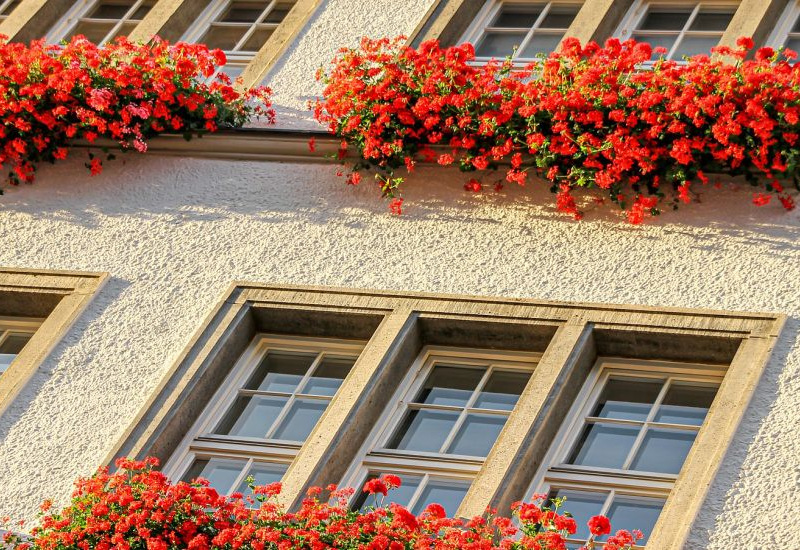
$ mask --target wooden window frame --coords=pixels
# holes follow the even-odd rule
[[[57,43],[69,39],[72,31],[85,19],[100,19],[88,17],[88,14],[103,0],[80,0],[71,7],[64,15],[48,32],[46,36],[47,41],[51,43]],[[115,36],[123,24],[130,21],[130,17],[137,11],[146,0],[133,0],[133,3],[123,17],[119,18],[111,29],[100,43],[100,45],[105,44]],[[137,25],[141,23],[142,20],[138,20]]]

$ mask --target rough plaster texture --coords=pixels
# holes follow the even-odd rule
[[[110,271],[111,280],[0,421],[0,512],[33,519],[38,502],[45,497],[66,498],[71,480],[96,468],[232,280],[526,297],[546,299],[785,312],[791,316],[697,524],[691,548],[777,548],[785,531],[774,519],[774,510],[793,521],[799,520],[798,486],[800,365],[800,292],[800,213],[785,213],[778,207],[753,208],[746,190],[715,192],[712,199],[637,227],[623,225],[610,213],[592,212],[584,222],[573,222],[538,204],[551,199],[545,191],[512,189],[480,196],[463,193],[460,174],[422,169],[407,187],[407,213],[393,218],[371,186],[347,187],[334,174],[334,167],[250,162],[240,163],[130,155],[109,164],[102,177],[89,178],[80,160],[43,170],[35,185],[13,189],[0,200],[0,265],[33,268]]]

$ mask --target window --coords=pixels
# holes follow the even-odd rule
[[[535,365],[535,357],[529,354],[517,356],[491,351],[476,351],[435,348],[425,349],[410,372],[410,382],[401,387],[357,459],[346,484],[360,487],[367,479],[389,473],[400,475],[403,480],[402,488],[389,494],[390,501],[402,504],[415,513],[421,513],[429,503],[436,502],[443,505],[448,514],[454,515],[517,402],[530,377]],[[364,493],[359,493],[352,504],[356,508],[376,504]]]
[[[157,0],[85,0],[76,3],[67,13],[63,19],[56,25],[48,36],[49,42],[58,42],[62,40],[68,40],[76,35],[85,35],[87,39],[99,45],[110,41],[119,36],[127,36],[139,24],[154,5]]]
[[[338,340],[260,336],[256,337],[185,439],[167,467],[173,477],[188,481],[198,477],[206,478],[222,495],[237,491],[248,492],[247,477],[252,476],[258,486],[280,480],[287,467],[324,412],[357,358],[363,344]]]
[[[796,52],[800,51],[800,2],[795,1],[789,3],[783,13],[778,20],[773,33],[769,38],[768,43],[771,47],[778,48],[786,47]]]
[[[0,318],[0,374],[6,371],[31,338],[41,323],[39,319],[33,319],[13,318],[7,317],[5,318]]]
[[[713,401],[724,371],[718,367],[672,363],[654,363],[617,360],[600,360],[585,384],[585,388],[563,425],[544,462],[545,468],[533,485],[532,492],[546,494],[548,498],[567,497],[565,508],[575,516],[579,529],[572,543],[577,547],[586,544],[590,537],[585,522],[595,514],[607,515],[615,529],[641,529],[647,537],[653,528]]]
[[[225,51],[229,59],[229,64],[225,68],[226,72],[232,76],[236,76],[261,48],[287,15],[296,2],[292,0],[215,0],[208,7],[195,24],[184,37],[185,41],[203,43],[210,48],[218,48]]]
[[[739,4],[710,2],[698,3],[693,2],[664,4],[656,2],[636,2],[624,20],[617,34],[623,39],[633,38],[638,41],[647,42],[654,47],[664,47],[667,51],[666,58],[680,61],[684,58],[700,54],[709,54],[711,49],[718,45]]]
[[[22,0],[0,0],[0,23],[7,18],[20,2]]]
[[[467,31],[462,39],[475,45],[478,61],[487,61],[491,58],[504,58],[509,55],[519,62],[531,61],[539,54],[548,54],[556,49],[577,14],[581,4],[573,2],[497,2],[488,2]]]

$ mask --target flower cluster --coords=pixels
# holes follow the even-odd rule
[[[611,201],[623,207],[631,223],[640,223],[647,215],[656,214],[662,202],[674,206],[694,200],[699,189],[721,176],[738,177],[757,188],[752,202],[763,206],[775,195],[787,210],[794,207],[793,199],[784,189],[786,180],[797,182],[800,171],[800,65],[792,64],[796,52],[761,48],[751,57],[752,39],[740,38],[737,48],[717,47],[711,55],[699,55],[683,62],[662,59],[664,50],[631,40],[609,39],[603,47],[591,41],[583,47],[577,39],[565,38],[559,50],[522,68],[508,59],[477,66],[472,44],[443,48],[434,40],[415,48],[404,46],[402,39],[363,39],[359,48],[340,50],[327,71],[321,69],[317,75],[326,85],[322,99],[316,103],[315,117],[342,140],[341,160],[347,147],[356,146],[360,157],[347,181],[357,184],[360,170],[377,168],[377,178],[383,194],[397,201],[403,178],[396,174],[401,170],[412,171],[418,161],[435,161],[442,165],[458,164],[462,171],[481,173],[483,180],[492,177],[487,171],[503,165],[505,181],[523,186],[533,176],[548,182],[556,197],[556,208],[579,219],[582,215],[574,193],[581,188],[598,202]],[[479,178],[471,178],[465,187],[472,192],[484,188]]]
[[[272,121],[275,113],[270,107],[270,90],[262,86],[243,92],[237,91],[224,73],[214,76],[226,60],[221,50],[209,50],[205,45],[173,44],[158,40],[146,44],[135,44],[122,37],[100,48],[80,35],[64,45],[48,45],[42,40],[29,44],[10,43],[0,35],[0,164],[9,167],[9,183],[32,182],[37,165],[66,158],[70,147],[80,140],[93,144],[100,137],[117,142],[124,148],[144,152],[149,138],[165,132],[182,134],[188,139],[195,135],[215,131],[221,126],[241,126],[252,116],[263,116]],[[102,170],[101,159],[90,153],[87,165],[93,176]]]
[[[566,550],[565,538],[576,531],[576,520],[559,511],[560,502],[545,507],[540,496],[534,502],[515,505],[519,528],[512,519],[490,513],[467,521],[448,518],[440,504],[430,504],[419,516],[394,503],[383,507],[383,497],[402,483],[397,476],[387,475],[368,483],[363,490],[374,496],[377,504],[358,511],[347,506],[355,491],[329,486],[325,492],[320,488],[312,488],[296,512],[287,512],[278,502],[280,483],[253,488],[253,495],[221,496],[202,479],[174,484],[153,468],[158,464],[154,458],[141,461],[119,459],[115,474],[102,467],[94,476],[78,481],[70,505],[59,512],[52,512],[50,502],[44,505],[40,525],[27,537],[9,534],[0,540],[0,550],[164,550],[173,549],[206,550],[212,549],[277,550],[301,549],[396,550]],[[590,542],[588,547],[615,550],[628,550],[642,534],[620,531],[602,543]],[[597,516],[590,520],[589,527],[593,536],[602,537],[611,533],[608,518]]]

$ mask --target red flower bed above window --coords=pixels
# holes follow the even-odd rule
[[[10,167],[9,182],[32,182],[37,165],[66,158],[70,147],[80,139],[93,144],[99,137],[114,140],[124,148],[145,152],[149,138],[162,133],[181,133],[188,139],[194,135],[216,131],[220,126],[239,127],[256,114],[273,121],[269,88],[259,87],[243,92],[235,90],[224,73],[212,78],[218,67],[225,64],[225,55],[219,50],[210,51],[205,45],[171,44],[157,40],[150,44],[134,44],[122,38],[100,48],[79,35],[63,46],[49,45],[40,40],[30,44],[8,43],[0,36],[0,164]],[[90,153],[88,167],[93,175],[101,171],[101,159]]]
[[[423,43],[418,49],[402,46],[402,39],[363,40],[359,48],[340,50],[329,71],[317,75],[327,84],[322,99],[316,104],[315,117],[342,139],[343,148],[356,146],[360,157],[347,181],[357,183],[362,169],[376,168],[382,193],[393,199],[392,208],[399,211],[400,170],[412,171],[419,160],[459,165],[462,170],[480,172],[464,186],[471,191],[480,191],[491,174],[484,172],[504,164],[505,180],[523,186],[533,174],[550,181],[559,211],[582,217],[573,194],[578,189],[588,190],[599,201],[609,200],[622,206],[632,224],[658,212],[659,206],[691,202],[697,189],[711,183],[712,175],[741,176],[757,189],[752,202],[763,206],[775,195],[788,210],[795,204],[783,187],[786,181],[798,182],[800,152],[800,66],[789,63],[796,53],[762,48],[747,60],[753,41],[743,37],[736,48],[715,48],[715,56],[697,56],[684,63],[663,60],[648,44],[610,39],[603,47],[591,42],[584,47],[575,39],[566,39],[559,51],[522,69],[507,61],[475,66],[472,44],[442,49],[435,41]]]
[[[521,503],[515,507],[518,525],[510,519],[490,513],[467,521],[447,518],[441,504],[431,503],[418,517],[396,503],[384,506],[384,497],[402,483],[398,476],[386,475],[367,484],[363,490],[374,496],[375,505],[353,511],[347,504],[354,491],[329,486],[323,495],[322,488],[312,487],[297,512],[287,512],[275,498],[282,492],[280,482],[254,488],[254,495],[233,494],[229,497],[219,495],[205,480],[172,484],[163,474],[154,470],[157,460],[135,461],[120,458],[116,465],[121,469],[111,475],[105,467],[92,477],[78,481],[70,505],[59,512],[50,511],[50,501],[42,506],[43,517],[28,539],[9,532],[0,537],[0,550],[163,550],[174,549],[207,550],[211,549],[274,550],[308,549],[389,550],[528,550],[566,550],[566,539],[577,532],[576,521],[560,510],[564,501],[544,507],[539,496],[534,503]],[[609,520],[603,516],[595,516],[588,522],[589,532],[604,542],[589,541],[587,549],[629,550],[642,533],[621,530],[612,535]]]

